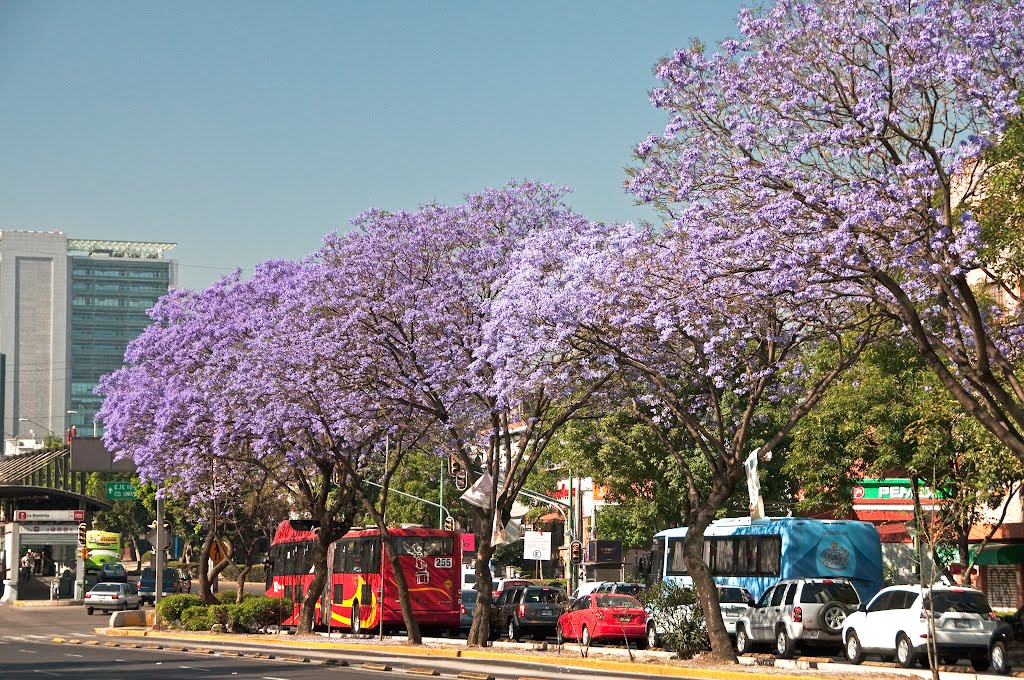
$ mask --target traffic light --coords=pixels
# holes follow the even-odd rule
[[[570,542],[569,549],[569,558],[571,563],[577,565],[582,564],[583,560],[583,543],[579,540]]]
[[[83,548],[87,545],[87,524],[83,522],[78,525],[78,545]]]
[[[450,454],[448,461],[448,472],[451,477],[458,477],[462,467],[460,462],[456,456]]]

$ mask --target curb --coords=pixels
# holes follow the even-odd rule
[[[193,640],[197,643],[227,643],[274,646],[292,649],[306,649],[388,653],[400,657],[413,657],[456,658],[486,660],[507,660],[549,666],[564,666],[597,670],[642,673],[649,675],[694,678],[710,680],[750,680],[750,670],[726,670],[671,666],[648,662],[628,662],[571,657],[551,657],[518,653],[493,652],[477,649],[440,649],[409,646],[269,639],[226,634],[213,637],[207,635],[176,631],[172,633],[138,628],[96,628],[97,634],[122,637],[139,637]],[[780,674],[771,676],[776,680],[806,680],[806,676]]]

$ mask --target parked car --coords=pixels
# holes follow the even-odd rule
[[[555,628],[567,602],[565,592],[558,587],[532,586],[513,586],[506,589],[492,605],[490,615],[491,635],[496,639],[500,631],[504,632],[510,640],[517,640],[524,635],[532,635],[535,639],[542,640],[555,633]]]
[[[591,592],[599,593],[622,594],[630,595],[636,597],[644,588],[643,584],[635,583],[606,581],[601,583]]]
[[[526,586],[533,585],[532,582],[524,579],[506,578],[508,579],[497,579],[492,581],[492,600],[497,597],[507,588],[514,586]]]
[[[95,610],[108,611],[116,610],[139,609],[141,605],[141,599],[134,585],[125,583],[102,582],[97,584],[84,596],[84,606],[88,615],[92,615]]]
[[[567,611],[560,616],[556,629],[556,639],[560,645],[566,640],[579,640],[585,647],[597,641],[633,641],[639,649],[647,648],[647,614],[637,599],[628,595],[591,593],[575,600]]]
[[[901,667],[908,668],[918,663],[927,668],[928,662],[927,650],[929,623],[933,623],[937,655],[944,664],[955,664],[960,658],[967,658],[976,671],[990,670],[996,673],[1007,673],[1009,669],[1005,648],[1010,634],[1010,626],[997,620],[984,594],[974,588],[936,585],[923,589],[918,586],[893,586],[883,589],[869,602],[847,617],[842,630],[845,654],[851,663],[860,664],[867,654],[877,654],[888,660],[894,656]]]
[[[137,583],[137,589],[143,603],[155,604],[156,572],[152,567],[147,567],[142,570]],[[170,568],[164,568],[161,583],[161,597],[182,592],[182,585],[177,570]]]
[[[593,581],[589,582],[580,583],[569,599],[574,602],[579,598],[590,594],[594,592],[606,582],[601,581]]]
[[[127,572],[123,564],[119,563],[106,563],[101,566],[99,573],[99,580],[102,582],[114,582],[127,583],[128,579]]]
[[[856,610],[860,603],[857,591],[846,578],[804,578],[780,581],[766,590],[756,604],[740,615],[735,624],[736,649],[741,654],[751,651],[756,644],[774,641],[774,654],[780,658],[791,658],[797,647],[815,645],[839,648],[842,644],[842,628],[848,614]]]
[[[178,584],[178,588],[177,592],[184,593],[191,593],[192,578],[190,573],[187,569],[180,568],[175,569],[176,577]]]
[[[472,624],[473,615],[475,608],[478,594],[476,590],[470,589],[461,589],[461,613],[459,631],[462,634],[468,634],[470,628]]]

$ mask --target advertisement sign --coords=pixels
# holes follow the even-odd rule
[[[551,559],[551,541],[553,534],[540,531],[524,531],[524,551],[523,558],[530,560],[541,560],[546,561]]]
[[[596,541],[589,541],[586,545],[586,551],[585,562],[593,564],[621,564],[622,560],[621,541],[615,540],[600,540]]]
[[[109,532],[97,530],[91,530],[87,532],[86,542],[87,546],[90,550],[95,549],[120,551],[121,537],[120,533]]]
[[[20,522],[33,521],[80,522],[85,520],[85,510],[15,510],[15,521]]]
[[[913,500],[913,490],[909,479],[894,478],[892,479],[862,479],[853,488],[853,501],[880,500]],[[931,499],[942,498],[942,494],[928,487],[920,486],[919,490],[921,499]]]

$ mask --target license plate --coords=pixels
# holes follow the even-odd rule
[[[624,622],[630,622],[632,619],[632,617],[627,615],[623,615],[625,616],[620,616],[618,617],[619,621]]]
[[[541,615],[544,616],[552,616],[552,610],[548,609],[544,609],[542,610],[541,611]]]
[[[956,619],[954,622],[954,628],[970,628],[970,623],[968,620],[960,619]]]

